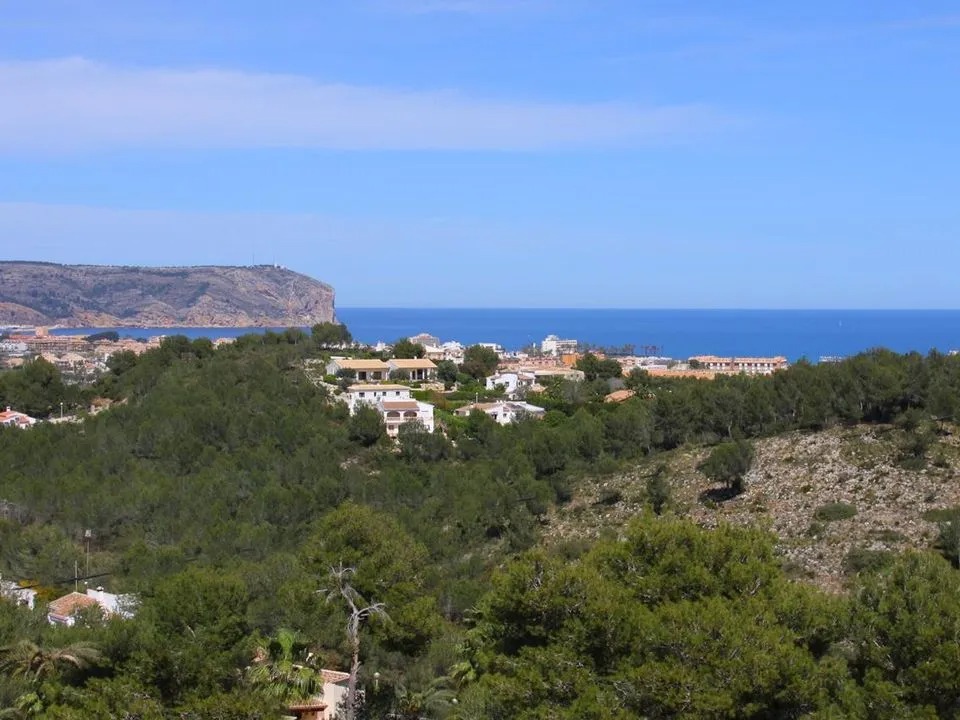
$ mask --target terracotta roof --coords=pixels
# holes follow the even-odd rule
[[[418,359],[390,359],[389,364],[399,369],[435,369],[437,367],[433,361],[425,358]]]
[[[393,401],[385,400],[380,402],[380,406],[385,410],[419,410],[419,406],[417,402],[412,400],[397,400]]]
[[[326,709],[327,705],[323,702],[319,700],[311,700],[293,704],[287,706],[288,712],[301,712],[322,711]]]
[[[349,680],[349,673],[325,669],[321,669],[321,674],[325,682],[338,683]]]
[[[388,370],[389,366],[381,360],[371,359],[339,358],[334,358],[331,360],[343,369],[358,370]]]
[[[627,389],[623,389],[612,392],[605,396],[604,401],[608,403],[615,403],[622,402],[632,397],[636,394],[635,391]]]
[[[76,592],[72,592],[67,595],[61,597],[51,602],[48,607],[50,614],[68,618],[81,609],[98,605],[96,599],[87,595]]]

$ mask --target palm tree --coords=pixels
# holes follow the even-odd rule
[[[29,640],[22,640],[17,643],[0,648],[0,673],[6,674],[12,678],[26,682],[31,689],[17,697],[14,707],[5,709],[0,713],[0,717],[24,718],[40,714],[46,706],[48,685],[45,681],[56,678],[66,670],[80,671],[88,669],[99,661],[101,654],[95,645],[83,642],[56,648],[44,648]]]
[[[442,717],[451,704],[455,704],[455,694],[449,687],[452,678],[446,677],[438,677],[422,690],[417,692],[410,691],[403,685],[398,686],[395,695],[394,710],[387,716],[392,720],[433,720],[433,718]]]
[[[293,630],[281,629],[273,640],[257,648],[256,657],[253,664],[247,668],[247,678],[249,682],[260,687],[270,696],[285,702],[306,699],[322,690],[323,681],[315,657]]]
[[[29,640],[22,640],[17,643],[0,648],[0,671],[13,677],[22,679],[36,685],[44,680],[59,674],[65,669],[85,670],[95,664],[102,655],[95,645],[83,642],[56,648],[44,648]]]

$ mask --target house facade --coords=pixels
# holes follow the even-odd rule
[[[434,405],[418,401],[411,397],[410,387],[388,384],[359,384],[348,387],[347,402],[352,415],[363,405],[375,408],[381,414],[388,436],[395,438],[399,433],[399,428],[406,423],[420,422],[426,431],[433,432],[435,428],[434,417]]]
[[[754,375],[761,374],[768,374],[788,367],[788,361],[784,356],[766,357],[723,357],[708,355],[692,357],[688,360],[697,362],[703,368],[716,372],[729,373],[733,374],[742,373]]]
[[[548,335],[540,344],[541,352],[546,355],[559,356],[566,354],[573,354],[577,353],[579,341],[570,339],[562,339],[555,335]]]
[[[6,581],[0,580],[0,597],[4,598],[14,603],[19,606],[25,606],[30,609],[34,609],[37,593],[34,589],[25,588],[12,581]]]
[[[427,358],[415,358],[413,359],[392,359],[386,362],[389,368],[389,375],[394,378],[403,377],[413,381],[433,381],[436,377],[437,366],[433,361]]]

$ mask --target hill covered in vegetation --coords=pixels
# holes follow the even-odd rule
[[[0,262],[0,324],[57,325],[76,327],[190,327],[307,326],[334,320],[334,292],[332,287],[301,274],[274,266],[228,267],[224,266],[172,267],[139,267],[72,265],[25,262]]]
[[[550,408],[545,419],[502,428],[480,413],[463,419],[438,410],[447,434],[403,433],[397,445],[365,426],[304,373],[305,361],[325,352],[315,337],[293,332],[249,336],[216,351],[208,341],[172,337],[144,356],[118,355],[97,387],[71,389],[78,407],[94,396],[113,399],[112,408],[75,424],[42,424],[29,431],[0,428],[0,499],[11,509],[0,522],[0,575],[34,583],[44,601],[73,588],[74,567],[89,568],[97,583],[141,598],[136,618],[105,621],[86,616],[75,628],[50,627],[43,614],[0,603],[0,705],[40,718],[273,718],[297,690],[290,668],[349,668],[348,605],[329,594],[332,568],[349,567],[354,596],[385,609],[362,625],[360,682],[367,698],[359,717],[435,718],[949,718],[960,709],[960,591],[951,536],[952,476],[942,462],[960,400],[960,358],[871,352],[836,366],[800,366],[767,378],[730,377],[715,382],[658,380],[637,372],[627,380],[638,395],[622,404],[603,403],[605,382],[559,383],[533,401]],[[849,573],[846,593],[823,592],[783,560],[783,538],[740,522],[744,508],[758,507],[777,526],[780,497],[829,497],[866,515],[860,496],[842,495],[822,447],[805,447],[810,438],[826,438],[865,485],[890,466],[942,478],[943,494],[904,505],[904,513],[942,509],[925,551],[904,550]],[[56,371],[39,361],[0,376],[0,402],[55,407]],[[606,532],[555,537],[556,524],[594,492],[585,512],[619,513]],[[813,525],[849,522],[849,510],[835,506]],[[708,462],[711,456],[748,460],[745,472]],[[603,489],[597,478],[626,478],[633,485]],[[866,455],[871,432],[882,450]]]

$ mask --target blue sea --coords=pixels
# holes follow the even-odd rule
[[[496,342],[508,349],[519,349],[552,334],[600,346],[634,345],[637,351],[683,359],[696,354],[738,355],[783,355],[793,361],[803,357],[816,361],[823,356],[848,356],[873,347],[885,347],[899,352],[939,350],[943,352],[960,347],[960,310],[668,310],[620,309],[451,309],[337,308],[337,314],[357,340],[374,343],[427,332],[445,341],[454,339],[466,345],[478,342]],[[248,328],[119,328],[120,335],[138,337],[181,333],[193,337],[234,337],[253,331]],[[92,332],[100,329],[56,331],[64,334]]]

